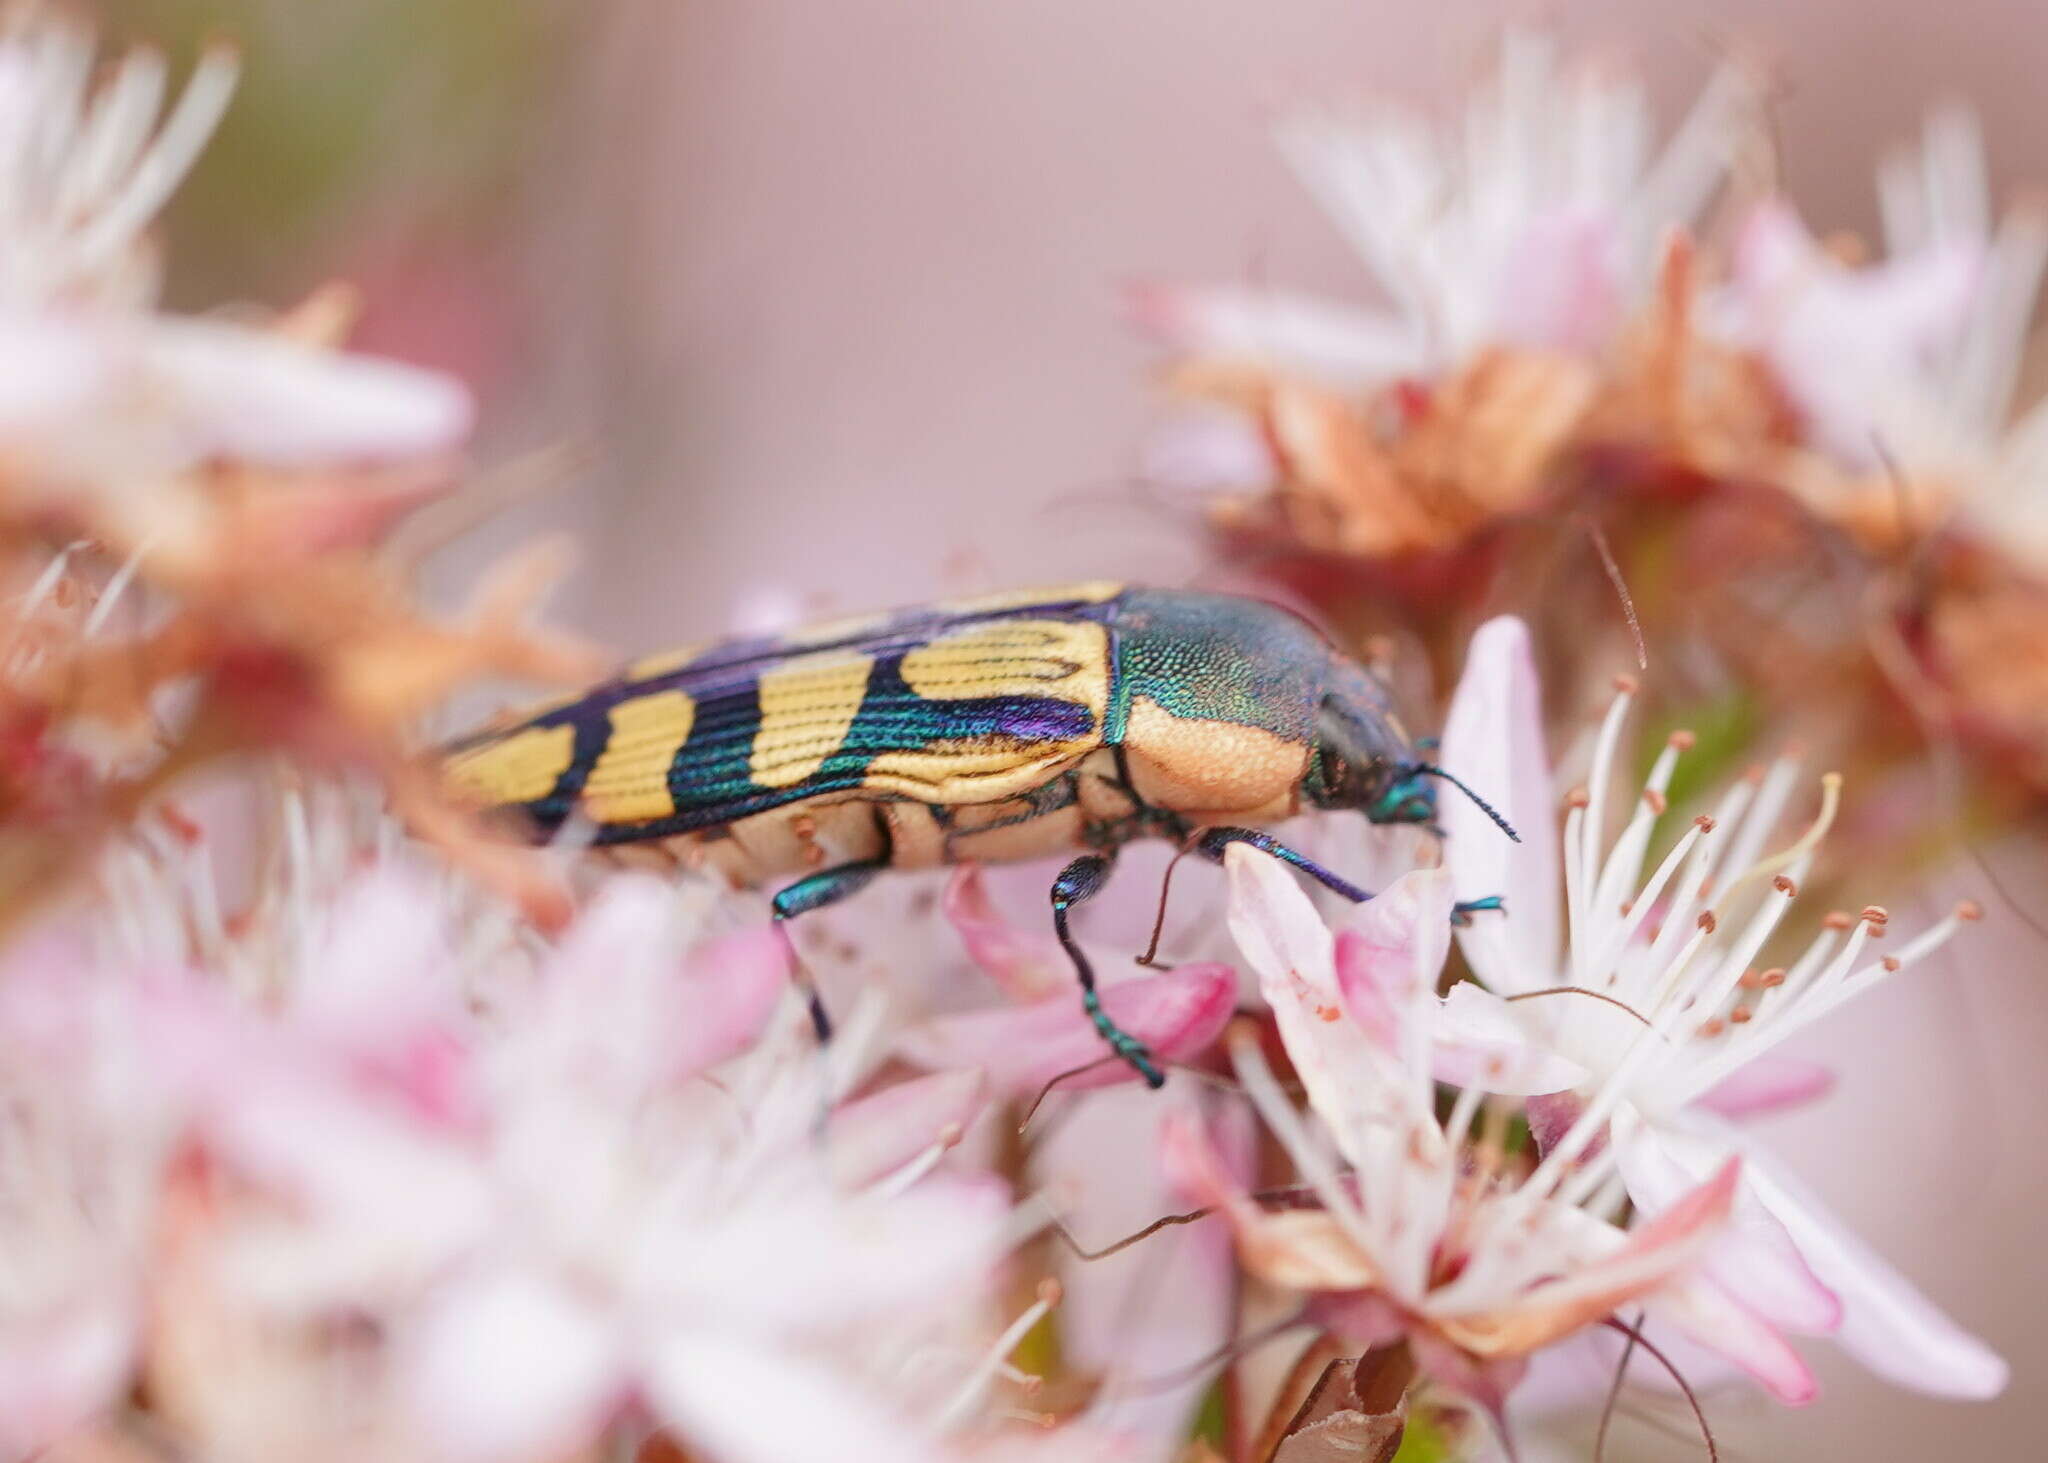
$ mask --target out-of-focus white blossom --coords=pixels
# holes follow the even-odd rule
[[[1351,114],[1333,110],[1292,115],[1278,129],[1282,155],[1367,266],[1389,305],[1366,310],[1263,289],[1145,286],[1131,301],[1139,324],[1184,351],[1263,366],[1343,389],[1368,389],[1402,377],[1431,379],[1457,367],[1483,347],[1519,345],[1568,352],[1597,351],[1647,292],[1666,232],[1693,223],[1719,188],[1754,118],[1756,79],[1735,64],[1718,71],[1670,139],[1657,150],[1648,93],[1636,78],[1598,67],[1562,72],[1552,37],[1513,28],[1503,38],[1497,65],[1454,126],[1383,104]]]

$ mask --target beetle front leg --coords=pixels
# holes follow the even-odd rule
[[[775,928],[782,938],[797,983],[805,995],[813,1028],[821,1045],[830,1040],[832,1025],[817,987],[797,951],[786,927],[789,919],[827,907],[858,892],[887,865],[885,857],[850,863],[811,874],[779,890],[770,900]]]
[[[1373,893],[1353,884],[1264,831],[1240,827],[1225,826],[1205,829],[1195,839],[1192,850],[1220,864],[1229,844],[1241,843],[1288,863],[1340,896],[1356,903],[1363,903],[1374,897]],[[1505,909],[1501,896],[1488,896],[1478,900],[1456,903],[1452,909],[1451,922],[1457,926],[1469,925],[1471,913]]]
[[[1090,962],[1070,934],[1068,910],[1100,891],[1108,876],[1112,861],[1102,854],[1087,854],[1072,860],[1055,879],[1050,892],[1056,936],[1073,963],[1082,991],[1083,1007],[1099,1035],[1115,1055],[1130,1065],[1155,1090],[1163,1085],[1165,1077],[1152,1062],[1149,1048],[1141,1041],[1122,1031],[1103,1008]]]

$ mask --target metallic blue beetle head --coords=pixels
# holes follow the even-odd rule
[[[1434,742],[1414,742],[1391,711],[1389,690],[1376,676],[1339,654],[1333,653],[1319,709],[1305,792],[1317,807],[1359,810],[1376,824],[1433,824],[1436,818],[1438,782],[1447,782],[1472,799],[1512,839],[1520,840],[1513,829],[1491,806],[1451,774],[1419,755]]]
[[[1391,708],[1389,690],[1375,675],[1338,653],[1330,655],[1315,721],[1314,741],[1305,789],[1310,801],[1319,807],[1362,811],[1374,823],[1430,823],[1435,819],[1435,789],[1419,771],[1417,749]]]

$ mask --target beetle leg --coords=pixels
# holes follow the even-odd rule
[[[1336,894],[1355,903],[1363,903],[1374,897],[1373,893],[1351,883],[1264,831],[1241,827],[1224,826],[1204,829],[1194,840],[1193,851],[1220,864],[1229,844],[1242,843],[1290,864]]]
[[[1375,897],[1372,893],[1352,884],[1264,831],[1238,827],[1214,827],[1201,831],[1192,844],[1192,850],[1220,863],[1226,848],[1233,843],[1243,843],[1288,863],[1342,897],[1361,904]],[[1454,904],[1451,916],[1451,924],[1462,927],[1469,924],[1471,913],[1487,911],[1505,911],[1503,897],[1496,895]]]
[[[778,891],[771,900],[773,919],[787,951],[795,977],[806,998],[813,1027],[821,1045],[830,1039],[832,1026],[818,990],[787,931],[787,921],[841,901],[859,891],[887,864],[883,857],[841,865],[806,876]]]
[[[1084,1008],[1099,1035],[1115,1054],[1135,1069],[1151,1089],[1162,1087],[1165,1077],[1152,1062],[1150,1050],[1144,1043],[1122,1031],[1102,1007],[1091,964],[1071,935],[1067,918],[1071,907],[1098,893],[1106,881],[1112,861],[1104,855],[1090,853],[1076,858],[1056,877],[1050,892],[1056,936],[1074,965],[1081,988]]]

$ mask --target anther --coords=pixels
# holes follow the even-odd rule
[[[1796,897],[1798,893],[1798,885],[1790,876],[1780,873],[1773,877],[1773,888],[1790,898]]]
[[[1886,973],[1895,973],[1902,967],[1902,963],[1897,957],[1887,956],[1882,959],[1881,964]]]
[[[1640,683],[1635,677],[1624,674],[1615,675],[1612,683],[1615,690],[1622,695],[1633,695],[1640,690]]]
[[[1751,1008],[1744,1006],[1738,1006],[1729,1013],[1728,1020],[1734,1024],[1746,1024],[1753,1019],[1754,1013]]]
[[[1064,1293],[1062,1283],[1056,1277],[1045,1277],[1039,1281],[1036,1290],[1038,1300],[1049,1307],[1056,1307],[1062,1303]]]
[[[1341,1012],[1338,1007],[1330,1005],[1318,1005],[1314,1011],[1318,1019],[1326,1023],[1334,1023],[1340,1018]]]
[[[1693,821],[1695,827],[1703,833],[1710,833],[1716,828],[1716,820],[1709,815],[1701,814],[1695,817]]]
[[[1966,899],[1956,904],[1955,915],[1960,921],[1973,922],[1981,920],[1983,912],[1981,907],[1976,901]]]
[[[1688,752],[1694,749],[1697,744],[1696,734],[1688,729],[1676,729],[1669,735],[1668,744],[1672,749],[1682,752]]]
[[[1849,929],[1855,922],[1847,912],[1836,910],[1828,913],[1823,920],[1824,927],[1830,930],[1841,931]]]
[[[1887,911],[1884,907],[1875,905],[1867,905],[1859,914],[1858,918],[1880,927],[1888,923],[1889,916]]]
[[[1590,805],[1590,794],[1584,786],[1578,786],[1568,791],[1563,801],[1564,809],[1582,809]]]
[[[1661,815],[1667,810],[1668,801],[1664,794],[1656,789],[1646,787],[1643,792],[1643,801],[1651,810],[1654,814]]]
[[[1696,923],[1697,927],[1709,934],[1714,933],[1717,927],[1717,920],[1713,910],[1703,910],[1697,918]]]
[[[1772,968],[1763,972],[1760,977],[1760,986],[1765,989],[1771,989],[1781,986],[1785,983],[1787,973],[1784,968]]]
[[[1697,1034],[1704,1038],[1711,1038],[1719,1036],[1725,1029],[1725,1022],[1717,1017],[1702,1023],[1697,1029]]]
[[[1749,969],[1738,979],[1738,987],[1747,990],[1756,990],[1765,987],[1762,973],[1754,969]]]

